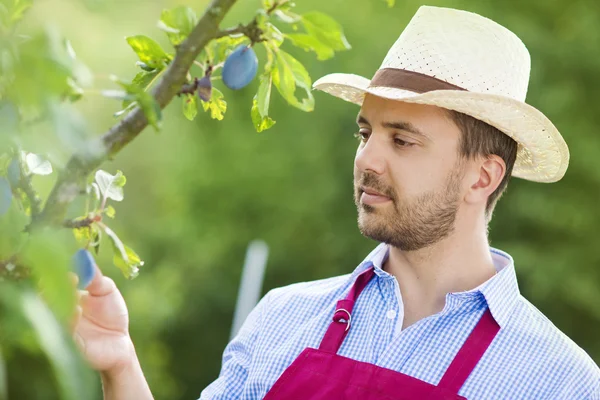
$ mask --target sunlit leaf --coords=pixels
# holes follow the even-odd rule
[[[273,82],[284,99],[293,106],[307,112],[314,110],[314,98],[311,91],[311,80],[308,73],[302,64],[290,55],[282,50],[277,50],[277,62],[272,74]],[[306,97],[299,101],[295,95],[296,87],[300,88],[306,93]]]
[[[123,182],[124,176],[121,171],[117,171],[117,175],[113,175],[103,170],[98,170],[95,175],[96,182],[101,193],[103,197],[111,199],[115,201],[122,201],[124,197],[123,190],[122,188],[124,184]]]
[[[52,173],[52,167],[49,161],[39,155],[32,153],[27,153],[25,156],[25,162],[28,170],[28,174],[44,175],[48,175]]]
[[[205,112],[210,110],[211,118],[219,120],[223,119],[227,108],[227,104],[223,97],[225,96],[217,89],[213,87],[212,92],[211,98],[209,102],[200,101]]]
[[[268,129],[274,125],[275,121],[268,116],[272,79],[271,74],[264,74],[260,76],[260,82],[257,94],[254,96],[251,111],[251,117],[254,125],[258,133],[259,132]]]
[[[267,116],[269,111],[270,97],[272,85],[272,78],[270,74],[266,75],[260,75],[260,82],[256,97],[258,110],[261,116]]]
[[[272,127],[276,123],[273,119],[268,116],[261,116],[259,110],[258,103],[256,97],[253,100],[251,111],[251,117],[254,125],[257,132],[261,132]]]
[[[168,55],[156,41],[144,35],[128,36],[126,39],[129,45],[130,45],[141,61],[150,67],[160,69],[164,68],[165,64],[169,59]]]
[[[90,227],[86,226],[87,227],[75,228],[72,231],[75,238],[75,239],[80,246],[85,246],[91,239],[91,231]]]

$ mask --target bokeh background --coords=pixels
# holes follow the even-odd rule
[[[195,399],[219,374],[222,351],[228,342],[246,248],[250,240],[263,239],[271,249],[261,294],[274,287],[349,273],[377,243],[361,236],[356,225],[356,212],[352,199],[352,162],[357,143],[354,137],[356,106],[317,92],[315,112],[305,113],[291,107],[274,91],[270,113],[277,122],[271,130],[256,134],[250,118],[250,105],[257,86],[256,82],[238,93],[221,87],[229,106],[224,121],[216,121],[201,113],[192,123],[181,115],[181,99],[175,99],[166,111],[163,131],[157,135],[149,128],[114,159],[101,167],[114,174],[118,168],[126,174],[125,201],[114,204],[118,216],[111,226],[146,261],[138,278],[128,282],[111,263],[112,252],[102,251],[98,261],[106,274],[114,278],[129,305],[132,335],[147,378],[157,399]],[[520,36],[531,52],[532,68],[527,102],[541,109],[560,129],[571,149],[571,163],[564,180],[554,184],[541,184],[515,179],[498,205],[491,226],[491,244],[514,255],[521,292],[557,326],[600,363],[600,211],[600,139],[597,95],[600,91],[600,3],[594,0],[546,1],[408,1],[398,0],[391,10],[382,0],[298,0],[298,12],[317,10],[329,14],[341,23],[352,48],[325,62],[284,43],[284,48],[303,62],[314,80],[329,72],[349,72],[371,76],[418,7],[423,4],[452,7],[480,13],[504,25]],[[136,58],[123,37],[145,33],[169,48],[165,35],[155,27],[162,9],[188,4],[200,14],[208,1],[128,0],[38,0],[24,22],[29,29],[51,23],[69,38],[79,58],[94,71],[96,89],[112,86],[106,78],[111,72],[128,79],[134,75]],[[120,104],[92,93],[77,104],[94,132],[101,133],[115,122],[112,116]],[[260,4],[260,0],[238,0],[223,26],[249,21]],[[56,174],[35,181],[42,193],[48,193]],[[38,391],[38,398],[53,398]]]

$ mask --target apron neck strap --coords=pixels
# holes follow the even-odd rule
[[[337,301],[336,308],[333,316],[333,320],[323,338],[319,347],[320,350],[336,353],[339,349],[351,326],[351,316],[354,305],[360,294],[374,275],[374,268],[372,264],[370,267],[359,275],[345,298]]]
[[[461,348],[443,376],[438,386],[445,388],[457,394],[482,357],[500,329],[500,327],[493,317],[488,307],[485,312]]]

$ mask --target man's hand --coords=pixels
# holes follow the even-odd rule
[[[95,274],[93,279],[86,289],[78,291],[79,301],[73,323],[73,335],[74,339],[85,358],[93,368],[101,373],[102,377],[105,399],[153,399],[138,361],[133,344],[129,335],[128,327],[129,321],[127,308],[124,299],[112,279],[103,276],[98,266],[94,264]],[[73,274],[73,283],[77,285],[77,276]]]
[[[118,370],[127,365],[135,356],[132,343],[128,331],[128,311],[124,300],[112,279],[103,276],[99,268],[95,265],[95,274],[93,279],[86,289],[79,291],[79,303],[77,307],[75,319],[73,323],[74,330],[73,335],[78,346],[92,367],[100,372],[107,373]],[[77,285],[77,276],[73,275],[74,284]]]

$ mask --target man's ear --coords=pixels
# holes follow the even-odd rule
[[[472,183],[465,198],[466,201],[471,203],[486,202],[488,197],[496,190],[502,181],[506,170],[506,166],[503,159],[496,155],[490,155],[480,160],[478,164],[478,168],[474,171]]]

